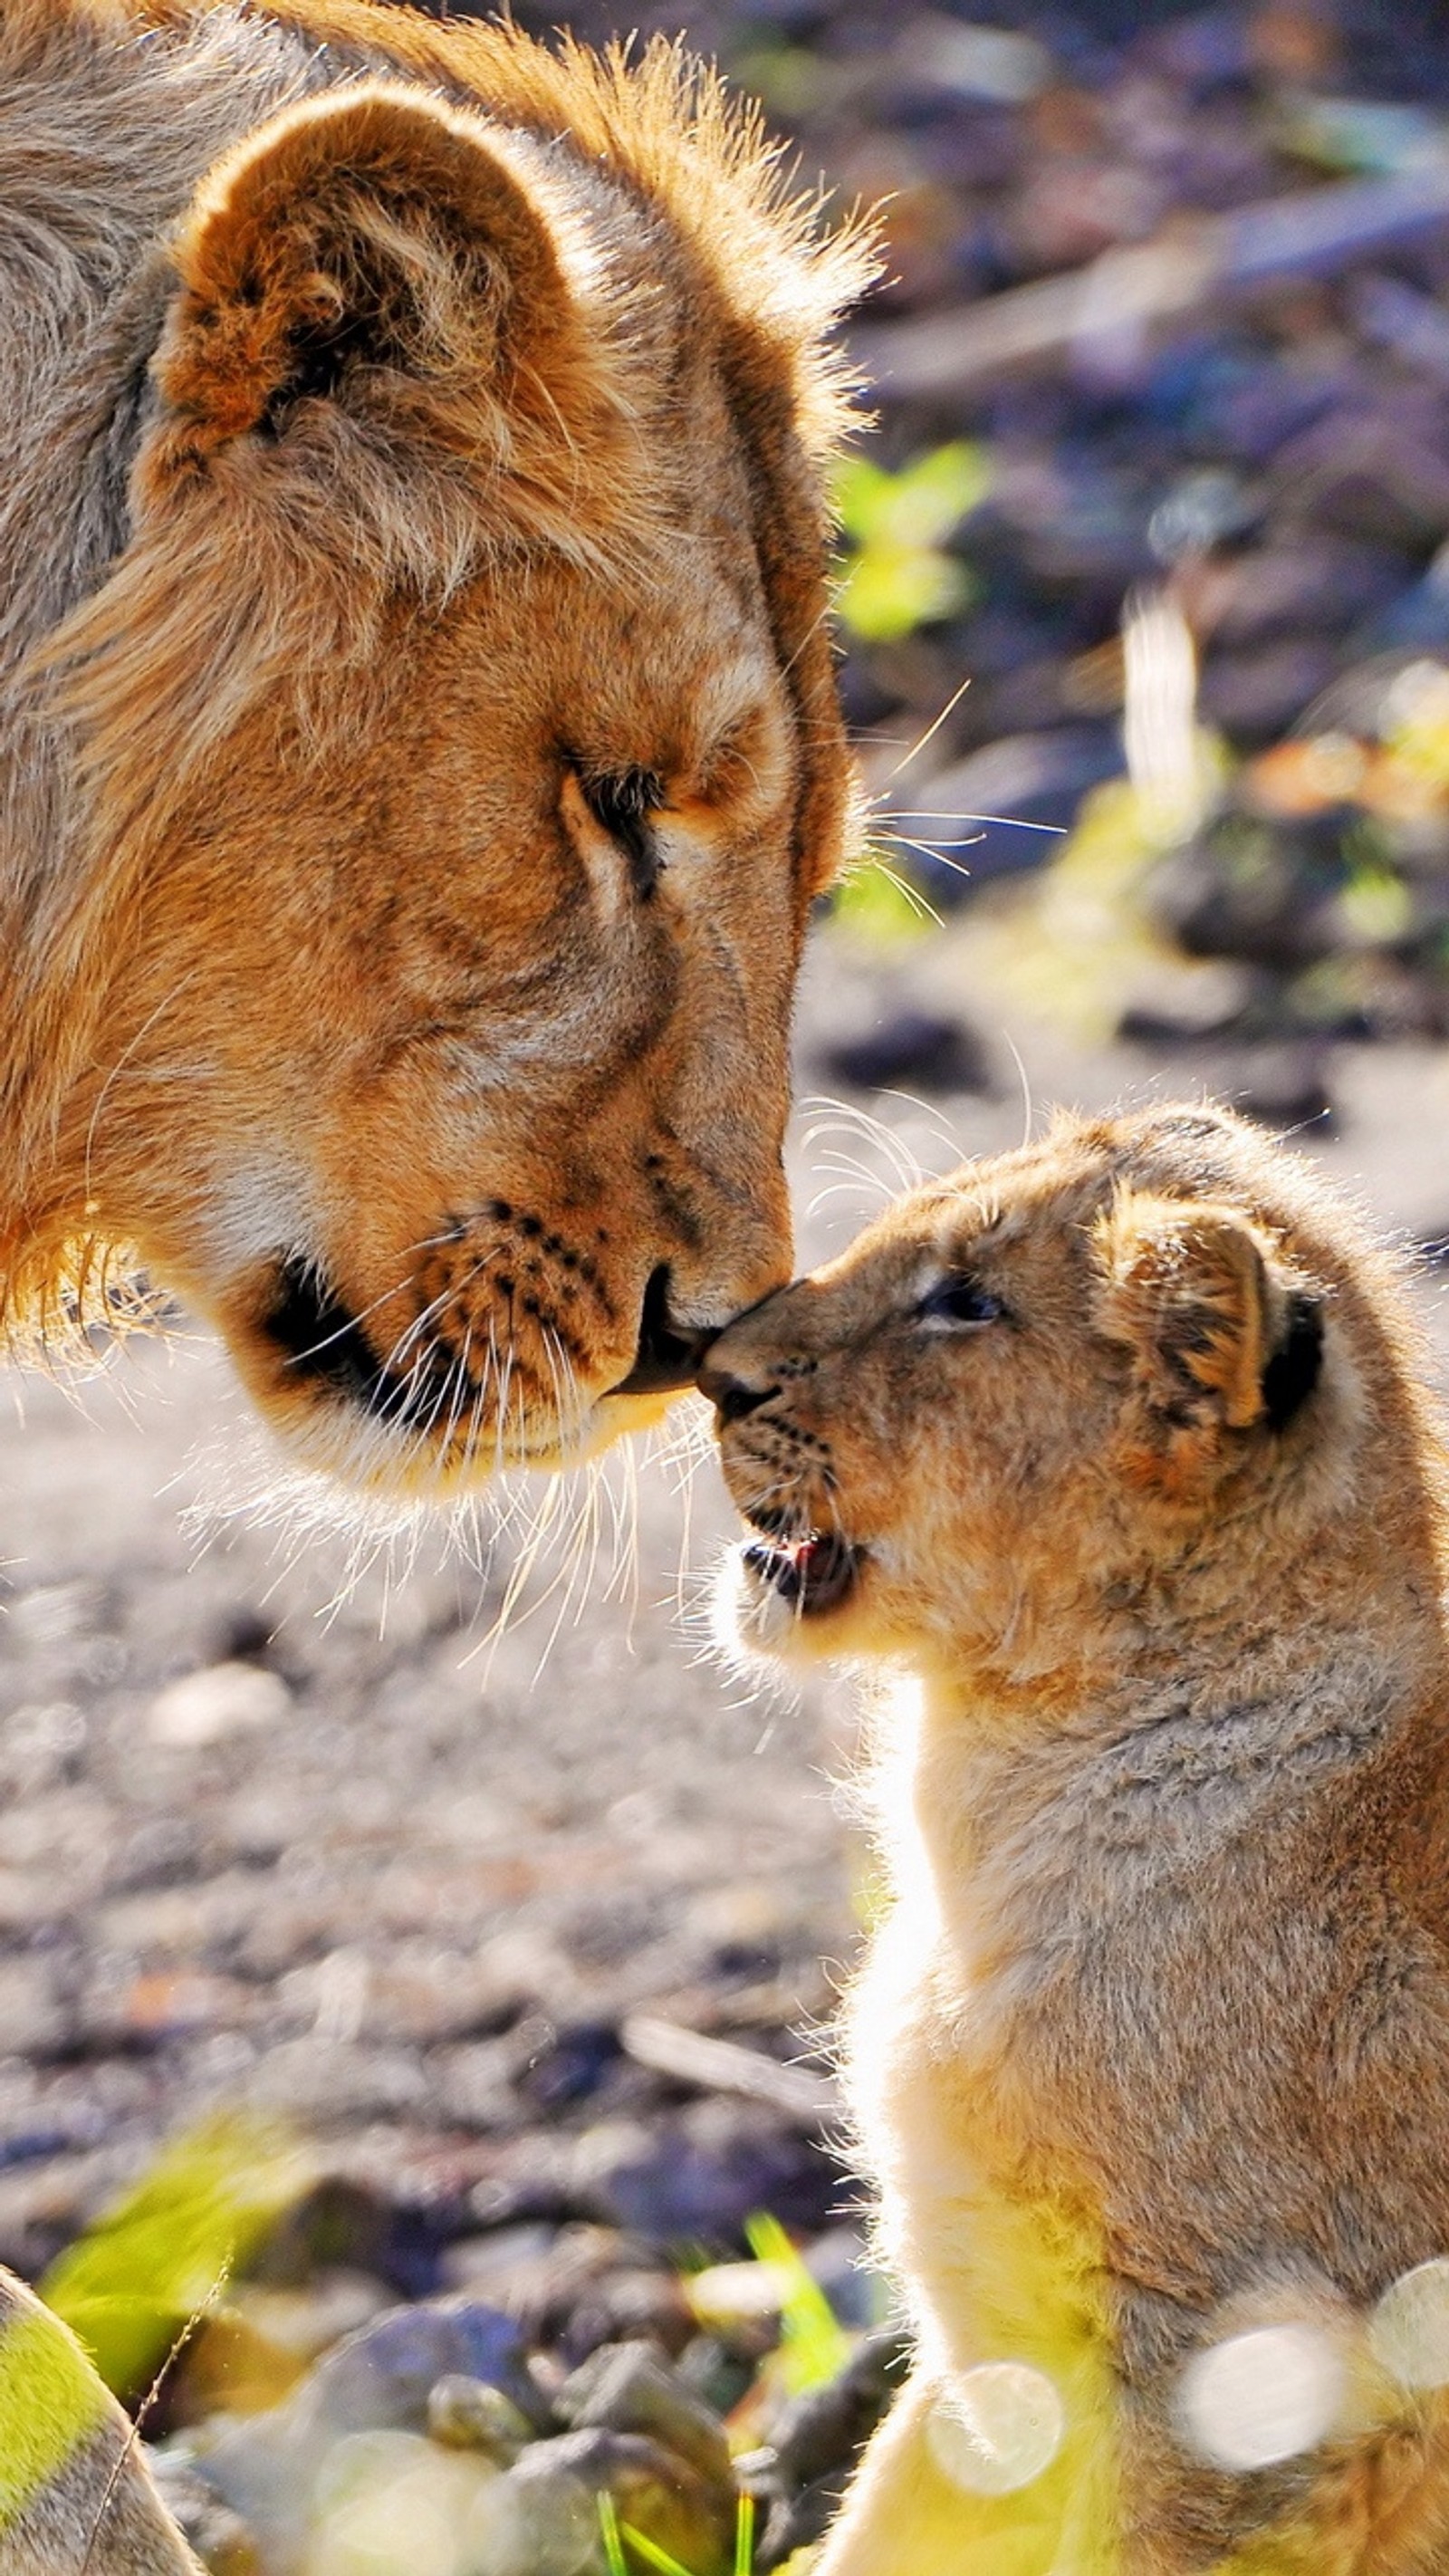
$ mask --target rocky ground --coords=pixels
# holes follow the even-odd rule
[[[307,2148],[312,2178],[184,2353],[153,2412],[172,2496],[214,2564],[234,2575],[566,2576],[606,2568],[597,2494],[697,2576],[733,2566],[739,2493],[751,2497],[762,2569],[813,2538],[900,2365],[886,2292],[864,2264],[860,2191],[834,2147],[835,2096],[820,2032],[858,1943],[868,1865],[828,1780],[848,1763],[853,1716],[844,1684],[774,1705],[744,1693],[702,1650],[703,1595],[728,1527],[711,1460],[644,1466],[602,1506],[598,1561],[570,1506],[500,1636],[489,1636],[527,1542],[505,1529],[486,1570],[429,1540],[356,1569],[356,1540],[217,1513],[251,1439],[216,1354],[194,1341],[132,1348],[78,1394],[27,1380],[0,1436],[4,1812],[0,1816],[0,2256],[36,2276],[148,2166],[162,2144],[224,2107],[278,2117]],[[1092,1104],[1232,1082],[1242,1069],[1209,1048],[1091,1045],[992,986],[1000,961],[966,917],[887,958],[842,929],[821,934],[802,1013],[800,1088],[834,1095],[801,1111],[795,1157],[801,1208],[809,1254],[849,1234],[898,1154],[930,1167],[1018,1139],[1032,1101]],[[1335,1113],[1299,1139],[1395,1231],[1427,1247],[1418,1295],[1442,1355],[1449,1324],[1432,1250],[1449,1231],[1449,1049],[1357,1040],[1328,1052]],[[770,2359],[799,2283],[744,2255],[748,2222],[765,2212],[787,2228],[846,2331],[824,2350],[825,2386],[802,2394]],[[917,1037],[927,1020],[957,1029],[973,1086],[913,1096],[842,1085],[841,1056]]]
[[[312,2170],[170,2375],[154,2415],[174,2493],[217,2567],[267,2576],[567,2576],[610,2564],[596,2492],[696,2576],[735,2564],[738,2491],[754,2497],[759,2566],[786,2563],[888,2394],[900,2350],[869,2269],[822,2034],[869,1908],[869,1863],[829,1782],[848,1765],[855,1720],[843,1684],[774,1704],[737,1685],[703,1649],[710,1574],[729,1523],[708,1457],[618,1466],[592,1495],[524,1497],[506,1525],[390,1540],[320,1525],[274,1482],[215,1353],[186,1335],[168,1349],[132,1345],[81,1390],[12,1379],[0,1436],[0,2258],[38,2277],[174,2138],[223,2106],[281,2122]],[[801,1013],[795,1170],[805,1257],[830,1249],[906,1168],[1013,1143],[1050,1104],[1215,1090],[1287,1131],[1419,1255],[1417,1295],[1441,1358],[1449,1347],[1449,394],[1449,223],[1352,204],[1335,190],[1435,186],[1449,124],[1449,55],[1434,17],[1276,5],[1199,11],[994,9],[988,31],[951,15],[773,0],[696,23],[848,193],[889,191],[889,287],[858,335],[881,379],[880,483],[850,501],[847,695],[894,842],[820,930]],[[1111,256],[1242,212],[1272,274],[1228,277],[1129,328]],[[848,2344],[768,2231],[737,2270],[760,2212],[798,2241]],[[1178,759],[1163,781],[1133,724],[1147,686]],[[962,810],[1071,828],[1065,842],[994,824],[962,850]],[[1272,234],[1259,210],[1309,199],[1307,231]],[[1024,308],[1011,297],[1066,279],[1070,296]],[[943,916],[921,927],[901,875]]]

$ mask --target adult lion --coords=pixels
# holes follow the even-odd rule
[[[557,1463],[653,1412],[698,1338],[788,1270],[781,1162],[788,1007],[809,900],[840,862],[852,801],[829,655],[820,465],[840,427],[840,388],[822,337],[865,262],[781,195],[756,125],[664,47],[633,64],[350,0],[0,0],[0,948],[10,986],[0,1036],[0,1282],[10,1327],[55,1326],[122,1248],[218,1325],[253,1396],[309,1463],[397,1491],[451,1487],[501,1462]]]

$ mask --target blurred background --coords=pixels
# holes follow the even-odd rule
[[[839,206],[882,200],[886,282],[850,326],[874,424],[840,474],[842,687],[877,816],[870,853],[819,921],[800,1007],[794,1168],[804,1258],[832,1249],[903,1179],[1025,1136],[1050,1106],[1213,1091],[1309,1150],[1418,1255],[1418,1294],[1441,1351],[1449,1225],[1449,27],[1433,0],[931,7],[884,0],[702,0],[682,32],[750,92]],[[729,1523],[702,1436],[416,1545],[340,1535],[255,1505],[271,1475],[215,1354],[196,1336],[130,1348],[80,1390],[13,1379],[0,1418],[0,2258],[39,2275],[173,2136],[218,2104],[248,2104],[310,2141],[311,2179],[170,2379],[160,2428],[277,2396],[336,2336],[393,2301],[464,2289],[513,2315],[558,2375],[618,2336],[646,2335],[713,2409],[749,2404],[791,2290],[684,2295],[678,2262],[740,2254],[752,2213],[791,2229],[849,2332],[877,2316],[848,2169],[826,2150],[833,2094],[819,2035],[870,1910],[870,1868],[831,1792],[855,1728],[843,1685],[775,1703],[728,1676],[707,1650],[707,1591]],[[758,2471],[767,2564],[784,2563],[881,2394],[874,2382],[820,2446]],[[264,2565],[247,2540],[207,2524],[216,2565]],[[601,0],[570,21],[592,42],[621,31]],[[158,2300],[179,2315],[195,2299],[194,2264]]]

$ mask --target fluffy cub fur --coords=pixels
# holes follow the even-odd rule
[[[704,1331],[788,1273],[782,1166],[789,1001],[808,905],[845,850],[853,792],[831,671],[822,468],[844,420],[827,329],[866,271],[859,244],[787,196],[755,119],[666,44],[628,62],[357,0],[0,0],[0,1334],[65,1331],[84,1292],[133,1255],[219,1326],[255,1399],[307,1462],[381,1488],[434,1494],[510,1463],[554,1464],[655,1413]]]
[[[763,1536],[739,1555],[734,1618],[745,1645],[794,1658],[862,1658],[893,1679],[879,1767],[894,1904],[850,2009],[850,2075],[862,2138],[882,2188],[884,2243],[908,2294],[920,2339],[911,2383],[867,2454],[819,2576],[1179,2576],[1211,2566],[1264,2576],[1440,2576],[1449,2563],[1449,2414],[1443,2361],[1404,2359],[1394,2284],[1449,2253],[1449,1665],[1444,1464],[1394,1268],[1303,1164],[1230,1117],[1189,1108],[1055,1128],[1042,1144],[964,1170],[892,1207],[839,1261],[770,1298],[715,1344],[708,1368],[732,1495]],[[1031,2404],[1062,2416],[1052,2464],[1008,2493],[964,2459],[1005,2363],[1028,2367]]]

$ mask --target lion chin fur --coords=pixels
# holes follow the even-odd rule
[[[871,265],[863,235],[791,196],[755,117],[667,43],[629,59],[356,0],[0,0],[0,954],[0,1329],[47,1346],[118,1313],[137,1269],[219,1328],[251,1396],[300,1462],[370,1491],[427,1500],[514,1464],[560,1464],[659,1409],[623,1395],[654,1315],[683,1348],[789,1273],[783,1142],[789,1001],[810,901],[849,849],[856,801],[830,660],[824,467],[847,422],[846,386],[827,335]]]
[[[864,2159],[880,2186],[882,2249],[907,2298],[918,2341],[910,2383],[863,2458],[818,2576],[925,2576],[965,2569],[1169,2576],[1215,2567],[1271,2576],[1434,2576],[1449,2564],[1449,2395],[1442,2352],[1419,2355],[1402,2320],[1449,2280],[1449,1516],[1442,1444],[1398,1267],[1303,1163],[1228,1114],[1200,1107],[1058,1123],[1042,1141],[899,1201],[837,1261],[741,1318],[708,1355],[728,1485],[761,1536],[739,1553],[734,1617],[745,1651],[853,1661],[878,1677],[873,1801],[894,1902],[847,2008],[846,2073]],[[1027,2389],[1026,2463],[990,2448],[990,2404]]]

